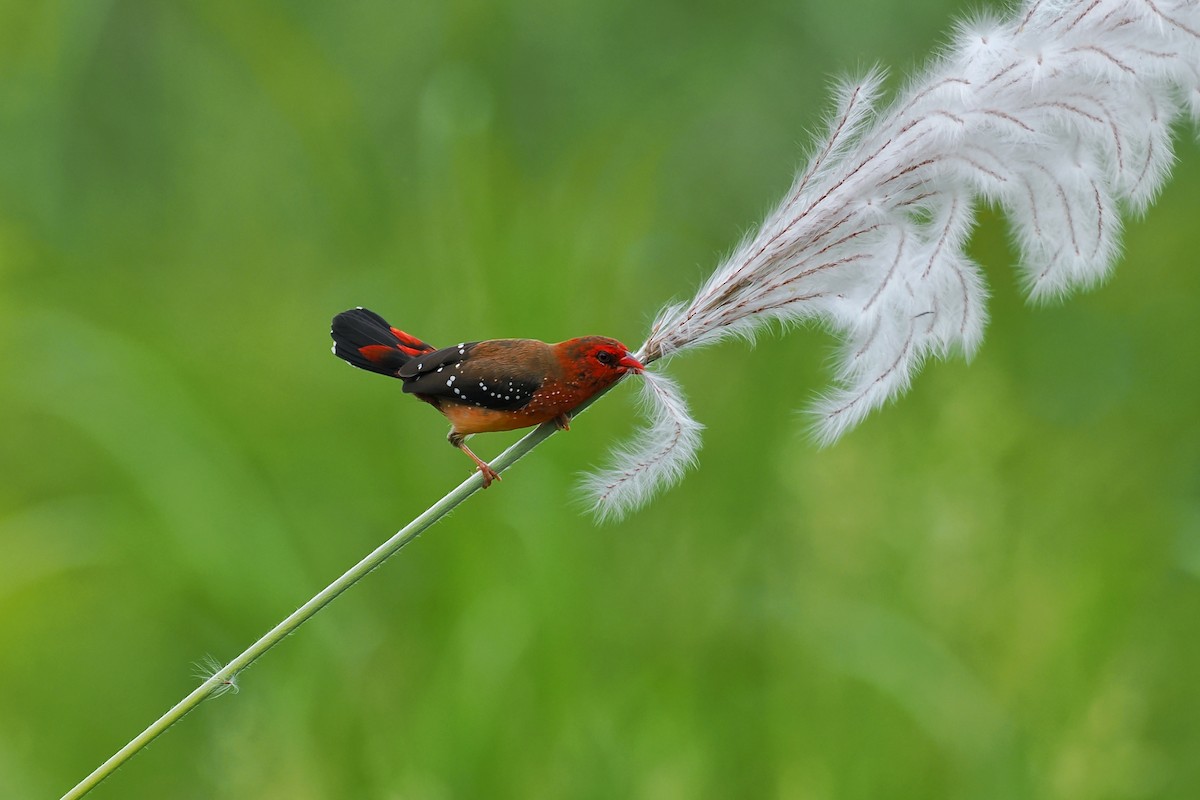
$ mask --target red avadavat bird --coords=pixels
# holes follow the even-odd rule
[[[571,414],[578,406],[631,371],[640,373],[644,368],[619,340],[598,336],[579,337],[555,344],[529,339],[500,339],[463,343],[440,350],[392,326],[377,314],[361,307],[340,313],[332,320],[333,353],[356,367],[401,379],[404,391],[434,406],[453,424],[447,440],[474,460],[483,476],[484,489],[501,476],[468,448],[464,440],[472,434],[517,429],[552,421],[562,430],[568,429]]]

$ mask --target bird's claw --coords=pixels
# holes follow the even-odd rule
[[[479,471],[483,478],[482,488],[487,489],[493,481],[497,481],[501,480],[501,475],[485,463],[481,463],[479,467]]]

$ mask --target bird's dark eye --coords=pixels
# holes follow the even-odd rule
[[[615,363],[616,359],[613,353],[606,351],[599,351],[596,356],[597,360],[602,364],[607,365],[611,365]]]

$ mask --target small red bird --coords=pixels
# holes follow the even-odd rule
[[[471,458],[482,472],[484,489],[500,476],[466,446],[465,439],[473,434],[517,429],[552,421],[562,430],[568,429],[571,413],[581,404],[631,371],[640,373],[644,368],[621,342],[607,337],[591,336],[572,339],[552,345],[533,339],[501,339],[463,343],[440,350],[390,325],[379,315],[361,307],[340,313],[332,321],[333,354],[356,367],[401,379],[404,391],[432,405],[448,418],[452,425],[448,440]]]

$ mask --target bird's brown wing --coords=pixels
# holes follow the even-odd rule
[[[534,393],[542,384],[542,378],[518,368],[508,356],[506,342],[464,343],[412,359],[398,373],[404,384],[404,392],[472,406],[504,411],[520,409],[529,403]]]

